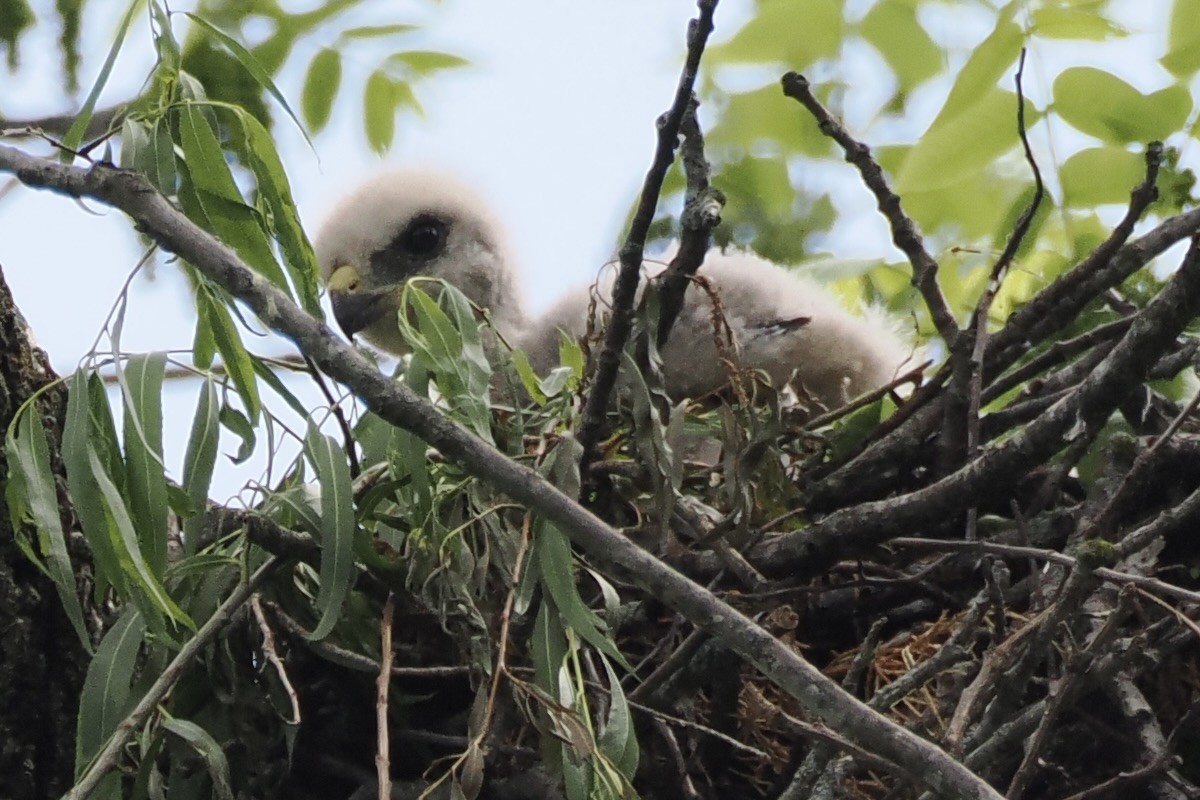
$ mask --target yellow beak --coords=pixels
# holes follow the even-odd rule
[[[332,274],[327,284],[332,308],[335,319],[346,336],[351,338],[358,332],[368,327],[388,312],[388,306],[384,301],[391,292],[386,289],[363,289],[360,272],[352,265],[344,265],[337,268]]]

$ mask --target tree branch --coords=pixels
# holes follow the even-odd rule
[[[578,434],[583,450],[580,469],[584,474],[597,456],[596,450],[605,433],[609,399],[616,383],[623,349],[632,329],[633,313],[646,241],[666,175],[674,159],[682,123],[692,100],[700,59],[709,35],[713,29],[713,16],[718,0],[698,0],[699,16],[689,22],[687,40],[687,55],[673,102],[668,112],[659,118],[657,143],[653,162],[646,176],[630,229],[619,253],[620,268],[614,283],[609,321],[591,389],[587,397]]]
[[[869,147],[853,138],[812,93],[807,79],[799,73],[789,72],[782,77],[783,93],[802,104],[817,121],[822,133],[834,140],[844,151],[846,160],[858,169],[866,185],[876,197],[878,208],[890,225],[894,243],[907,257],[913,269],[912,282],[924,299],[936,328],[948,347],[953,348],[961,331],[937,282],[938,264],[926,249],[921,235],[915,223],[903,210],[900,198],[892,191],[878,163],[872,158]]]
[[[793,578],[814,576],[839,559],[914,528],[944,520],[966,508],[987,485],[1003,485],[1063,447],[1073,425],[1082,433],[1102,424],[1134,385],[1140,383],[1159,356],[1200,309],[1200,235],[1194,238],[1181,266],[1164,288],[1134,319],[1128,332],[1087,378],[1077,387],[1024,428],[952,474],[918,491],[884,500],[865,502],[833,513],[800,531],[763,543],[751,550],[747,557],[767,575],[786,574]]]
[[[72,197],[89,197],[119,209],[132,217],[139,229],[245,303],[267,326],[291,340],[327,374],[349,387],[371,410],[390,423],[414,433],[464,469],[522,503],[562,529],[600,567],[630,577],[652,595],[679,612],[757,668],[776,685],[795,698],[806,714],[826,721],[853,742],[923,777],[929,787],[945,797],[996,800],[1001,795],[939,748],[868,708],[847,694],[794,651],[737,610],[644,551],[525,466],[515,462],[446,418],[428,401],[384,375],[362,355],[334,335],[322,322],[308,315],[271,282],[251,271],[231,250],[182,214],[139,175],[104,165],[84,169],[28,155],[14,148],[0,146],[0,171],[12,172],[27,185],[54,190]]]

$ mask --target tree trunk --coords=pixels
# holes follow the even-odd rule
[[[68,620],[52,582],[18,548],[5,497],[0,494],[0,797],[16,799],[58,797],[72,785],[77,706],[87,662],[86,654]],[[36,390],[57,379],[44,352],[32,344],[28,329],[0,272],[0,429],[7,430],[17,410]],[[56,386],[43,393],[38,404],[49,439],[53,469],[59,480],[64,531],[76,529],[64,490],[60,446],[67,396],[63,386]],[[8,476],[7,453],[0,439],[0,476]],[[73,557],[85,551],[82,541],[76,536],[70,544]],[[72,558],[76,564],[89,563],[81,558]]]

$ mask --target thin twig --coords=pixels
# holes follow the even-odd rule
[[[671,108],[658,121],[657,145],[652,165],[647,173],[629,231],[619,253],[620,268],[613,285],[611,311],[602,349],[598,357],[595,378],[584,409],[577,436],[583,448],[581,468],[584,473],[597,456],[597,448],[605,433],[609,401],[620,368],[621,354],[632,328],[634,303],[636,299],[645,246],[665,177],[674,159],[682,123],[691,101],[701,56],[713,27],[713,16],[718,0],[698,0],[699,16],[688,23],[687,54]]]
[[[1016,558],[1029,558],[1074,569],[1078,564],[1077,559],[1069,555],[1041,548],[979,541],[970,542],[964,541],[936,540],[907,537],[899,537],[889,541],[890,545],[916,549],[947,552],[991,553]],[[1200,604],[1200,592],[1185,589],[1157,579],[1102,567],[1094,569],[1094,575],[1119,586],[1130,585],[1144,589],[1154,594],[1170,597],[1183,601]]]
[[[790,72],[782,77],[783,92],[787,96],[800,102],[816,120],[822,133],[833,140],[843,149],[846,160],[858,169],[863,181],[875,196],[879,209],[890,225],[893,242],[906,255],[913,269],[912,282],[924,299],[938,333],[949,347],[953,347],[960,333],[957,322],[937,282],[938,264],[926,249],[916,223],[904,212],[900,198],[892,191],[880,166],[873,158],[868,147],[852,137],[812,93],[808,80],[800,73]]]
[[[262,650],[268,661],[274,668],[292,707],[292,714],[290,719],[286,720],[286,724],[293,726],[301,725],[301,712],[298,694],[292,684],[284,664],[278,653],[274,633],[266,618],[260,596],[256,593],[250,598],[250,604],[263,639]]]
[[[232,620],[235,612],[247,602],[262,584],[284,562],[277,557],[271,557],[242,584],[237,587],[217,608],[212,615],[182,647],[142,697],[132,711],[121,721],[80,778],[61,800],[86,800],[104,777],[119,766],[121,756],[135,734],[140,733],[152,714],[186,669]]]
[[[391,800],[390,754],[389,733],[390,729],[388,712],[393,650],[392,638],[395,603],[394,593],[389,592],[382,613],[380,624],[380,635],[381,657],[376,684],[376,723],[377,727],[375,763],[376,767],[379,800]]]

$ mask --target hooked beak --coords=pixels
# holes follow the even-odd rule
[[[349,339],[381,318],[388,310],[386,302],[389,292],[385,290],[362,290],[361,285],[361,277],[356,267],[345,265],[335,269],[328,282],[329,294],[334,317],[338,325]]]

